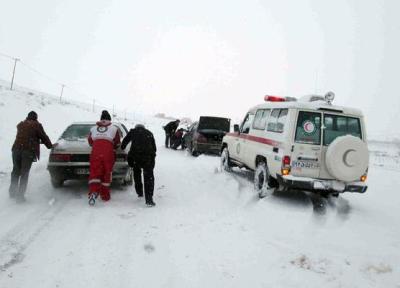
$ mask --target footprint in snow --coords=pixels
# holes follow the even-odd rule
[[[154,252],[155,251],[155,247],[150,243],[148,243],[144,245],[144,249],[148,254],[149,252],[149,254]]]

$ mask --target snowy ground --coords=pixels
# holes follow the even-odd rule
[[[237,170],[231,174],[217,173],[218,157],[204,156],[194,158],[181,151],[174,151],[163,148],[163,133],[160,120],[149,117],[144,122],[155,134],[159,149],[156,166],[155,208],[146,208],[143,202],[136,197],[131,187],[113,186],[112,201],[91,207],[87,206],[86,183],[68,181],[63,189],[55,190],[51,187],[46,166],[48,151],[42,148],[42,160],[33,166],[27,196],[27,202],[19,206],[8,198],[8,189],[11,166],[10,148],[15,136],[15,125],[34,109],[53,141],[71,121],[97,119],[98,114],[78,105],[60,105],[56,99],[0,90],[0,145],[1,149],[0,162],[0,287],[223,287],[400,287],[400,225],[399,221],[400,153],[396,145],[373,143],[371,147],[371,162],[369,176],[369,189],[365,195],[347,194],[336,199],[322,200],[300,192],[283,193],[259,200],[252,189],[251,174]],[[131,126],[138,120],[130,120],[127,124]]]

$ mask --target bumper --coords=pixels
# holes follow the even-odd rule
[[[203,153],[208,153],[217,154],[219,155],[221,153],[222,143],[213,144],[197,143],[196,148],[197,151]]]
[[[51,175],[61,175],[65,180],[74,179],[84,179],[88,178],[90,165],[86,162],[73,162],[67,163],[53,162],[49,162],[47,168]],[[126,162],[115,162],[113,169],[113,179],[124,179],[126,176],[130,168]]]
[[[289,188],[294,189],[310,191],[323,191],[337,193],[351,192],[360,193],[365,193],[368,187],[362,182],[357,182],[345,183],[335,180],[322,180],[310,178],[303,177],[299,177],[290,175],[287,176],[277,175],[277,177],[279,184]]]

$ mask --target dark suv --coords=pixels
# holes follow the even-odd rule
[[[202,153],[207,153],[220,154],[223,136],[230,131],[230,119],[226,118],[205,116],[201,116],[199,120],[193,123],[189,128],[183,139],[184,147],[185,145],[194,157]]]

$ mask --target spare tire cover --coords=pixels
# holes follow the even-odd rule
[[[368,167],[369,159],[369,154],[367,146],[362,140],[354,136],[348,135],[336,138],[328,147],[325,158],[325,162],[329,173],[338,180],[347,182],[359,180],[361,176],[365,173]]]

